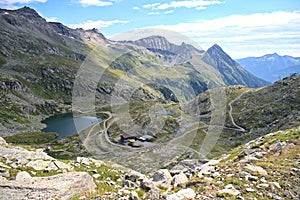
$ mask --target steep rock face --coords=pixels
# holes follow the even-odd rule
[[[137,45],[142,46],[157,54],[162,55],[164,61],[171,63],[175,65],[184,63],[192,60],[196,57],[200,58],[204,63],[217,70],[220,74],[223,80],[226,85],[244,85],[248,87],[260,87],[269,84],[268,82],[258,78],[253,75],[244,69],[227,54],[223,51],[221,47],[216,44],[209,48],[206,52],[202,50],[197,49],[191,45],[184,43],[180,45],[176,45],[169,42],[166,38],[159,36],[153,36],[142,39],[132,42]],[[197,63],[197,65],[203,66],[203,63]]]
[[[139,39],[141,40],[133,41],[134,45],[142,46],[153,52],[162,56],[164,61],[172,65],[181,64],[188,61],[187,60],[191,59],[192,55],[202,55],[204,52],[204,50],[199,50],[191,45],[183,42],[181,45],[177,45],[169,42],[165,37],[159,36],[150,36],[150,37]]]
[[[175,45],[169,42],[165,37],[159,36],[152,36],[150,37],[141,39],[134,42],[135,44],[139,46],[143,46],[150,49],[158,49],[168,51],[171,53],[171,52],[175,52],[176,48],[177,50],[177,45]]]
[[[223,51],[221,47],[216,44],[215,44],[206,51],[202,58],[207,64],[209,64],[217,69],[220,73],[224,82],[228,85],[244,85],[248,87],[255,88],[267,85],[269,83],[263,80],[256,77],[244,69],[227,54]]]

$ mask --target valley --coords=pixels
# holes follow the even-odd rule
[[[297,199],[299,195],[299,176],[300,76],[295,73],[271,83],[255,76],[235,61],[216,43],[205,51],[183,41],[179,44],[171,43],[167,37],[154,35],[140,39],[114,41],[106,38],[98,29],[84,30],[80,28],[72,29],[58,22],[48,22],[29,6],[14,10],[0,9],[0,119],[0,199],[10,198],[29,199],[57,198],[62,199],[122,199],[175,199],[176,195],[186,195],[186,199],[283,199]],[[286,171],[290,171],[295,180],[288,176]],[[180,38],[180,34],[175,32],[171,34]],[[280,176],[287,176],[281,181]]]

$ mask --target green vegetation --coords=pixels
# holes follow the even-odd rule
[[[42,147],[46,147],[49,146],[51,147],[51,151],[48,152],[49,155],[55,158],[65,160],[75,159],[76,157],[81,156],[86,157],[91,155],[86,151],[86,150],[81,141],[78,134],[74,134],[63,139],[55,141],[42,145]]]
[[[232,184],[238,186],[243,186],[244,184],[244,182],[239,179],[235,178],[226,178],[225,183],[224,181],[224,185]]]
[[[46,132],[48,133],[42,132],[30,132],[28,133],[23,133],[4,137],[4,138],[8,143],[19,144],[33,145],[44,144],[53,141],[58,135],[57,133],[53,132]]]

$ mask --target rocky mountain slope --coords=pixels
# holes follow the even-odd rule
[[[241,64],[245,69],[252,73],[256,76],[268,81],[273,82],[280,79],[288,76],[294,73],[300,73],[300,67],[299,69],[300,62],[300,58],[284,55],[286,56],[281,56],[276,53],[272,54],[268,54],[260,57],[246,57],[248,58],[237,59],[237,62]]]
[[[223,80],[226,84],[227,85],[244,85],[251,88],[255,88],[267,85],[268,84],[265,80],[259,79],[247,71],[243,68],[236,62],[227,54],[223,51],[221,47],[216,44],[215,44],[207,50],[202,59],[208,64],[215,67],[220,73]]]
[[[288,130],[271,133],[242,145],[223,155],[210,161],[192,160],[184,160],[170,169],[160,169],[150,174],[143,174],[118,165],[86,157],[78,157],[74,160],[58,160],[49,156],[41,149],[33,149],[28,146],[19,147],[7,143],[4,139],[0,137],[0,199],[43,199],[47,198],[70,199],[158,199],[177,200],[210,199],[300,199],[300,159],[299,155],[300,145],[300,128],[296,127]]]
[[[234,147],[261,136],[268,133],[289,128],[300,125],[299,121],[300,111],[299,107],[300,103],[299,99],[300,91],[300,75],[294,75],[278,81],[271,85],[257,89],[250,89],[243,86],[233,86],[224,88],[227,97],[226,112],[226,117],[221,135],[214,150],[216,153],[228,150],[228,147]],[[211,103],[211,95],[209,89],[208,91],[199,95],[196,99],[184,104],[183,111],[188,114],[193,116],[203,123],[209,124],[211,120],[211,115],[214,110]]]
[[[60,23],[47,22],[33,9],[25,7],[17,10],[0,10],[0,39],[1,43],[0,52],[0,81],[1,99],[0,104],[3,109],[0,111],[1,117],[0,125],[1,135],[7,135],[22,132],[39,130],[44,126],[39,122],[47,115],[69,111],[72,97],[72,91],[77,74],[80,67],[89,66],[89,73],[98,80],[89,80],[87,77],[77,80],[77,85],[81,89],[76,95],[82,95],[82,105],[86,103],[86,94],[96,92],[96,104],[101,105],[101,109],[109,109],[112,95],[119,96],[129,101],[188,101],[209,88],[222,85],[241,84],[251,87],[258,87],[268,84],[253,76],[241,68],[225,53],[219,48],[212,48],[206,52],[199,50],[188,44],[175,45],[170,43],[163,37],[152,37],[132,42],[116,42],[108,40],[97,29],[87,30],[69,28]],[[116,91],[116,85],[119,81],[122,82]],[[133,88],[138,85],[144,85],[140,88]],[[96,65],[86,65],[92,62]],[[134,95],[129,93],[135,91]]]

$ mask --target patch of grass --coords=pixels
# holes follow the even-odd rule
[[[101,195],[105,194],[107,192],[117,192],[117,188],[114,187],[114,186],[106,184],[105,182],[99,182],[95,185],[97,185],[96,192],[96,194]]]
[[[145,194],[145,191],[141,189],[137,190],[136,191],[136,192],[140,198],[143,198]]]
[[[7,136],[3,138],[9,143],[18,144],[44,144],[49,142],[55,139],[58,135],[57,133],[53,132],[46,132],[48,133],[42,132],[31,132],[27,133],[22,133],[10,136]]]
[[[162,185],[159,185],[156,187],[164,192],[168,189],[166,186]]]
[[[227,193],[218,193],[217,196],[218,197],[223,198],[230,197],[233,196]]]
[[[231,184],[239,186],[243,186],[244,185],[243,181],[240,180],[236,178],[227,178],[224,184],[225,185]]]

